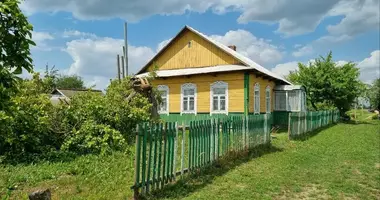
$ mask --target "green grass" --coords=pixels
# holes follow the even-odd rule
[[[370,121],[372,118],[372,116],[377,115],[377,114],[369,112],[368,111],[367,109],[358,109],[354,110],[351,110],[345,113],[350,116],[352,120],[355,120],[355,112],[356,114],[356,120],[361,121]]]
[[[339,124],[320,131],[305,140],[288,141],[286,133],[276,134],[276,138],[272,142],[272,146],[267,148],[250,152],[246,155],[241,154],[239,159],[222,161],[217,165],[167,187],[163,190],[147,198],[154,199],[303,199],[308,198],[343,199],[347,198],[360,199],[377,199],[380,195],[380,142],[380,121],[370,121],[354,124]],[[70,162],[58,163],[41,163],[33,165],[6,166],[0,166],[0,195],[2,200],[9,193],[11,199],[26,199],[27,193],[39,188],[51,188],[54,199],[128,199],[133,196],[130,187],[133,183],[133,154],[115,153],[110,156],[85,156],[79,157]]]

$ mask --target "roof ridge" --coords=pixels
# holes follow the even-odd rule
[[[270,71],[264,67],[263,67],[249,58],[236,51],[221,43],[217,41],[197,30],[188,25],[186,25],[177,33],[178,34],[169,41],[149,62],[141,69],[139,70],[137,74],[140,74],[148,65],[150,63],[163,51],[173,42],[175,38],[176,38],[186,29],[187,29],[192,32],[218,47],[220,49],[226,53],[232,56],[236,59],[240,61],[249,67],[251,67],[260,72],[268,75],[272,77],[283,81],[289,84],[292,84],[284,78]]]

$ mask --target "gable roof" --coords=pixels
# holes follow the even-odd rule
[[[100,90],[84,89],[74,89],[60,88],[62,89],[56,88],[58,89],[53,90],[51,94],[53,94],[57,92],[66,97],[70,98],[76,94],[80,93],[89,92],[102,93],[102,91]]]
[[[172,38],[170,42],[166,45],[141,69],[137,72],[137,76],[138,75],[144,72],[156,58],[164,52],[183,32],[187,30],[192,32],[197,35],[214,45],[226,53],[230,55],[238,60],[245,65],[246,65],[246,70],[254,70],[261,74],[272,77],[273,78],[279,80],[288,84],[292,84],[284,78],[272,72],[265,68],[248,58],[223,44],[216,41],[189,26],[186,25],[174,38]]]

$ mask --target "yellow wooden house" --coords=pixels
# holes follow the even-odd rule
[[[157,77],[152,84],[156,86],[162,93],[162,103],[159,108],[159,113],[163,116],[167,115],[171,116],[186,115],[206,115],[208,116],[224,114],[228,115],[235,114],[250,114],[271,113],[274,108],[274,87],[281,85],[292,85],[287,80],[261,66],[250,59],[242,55],[236,51],[236,46],[226,46],[212,39],[189,26],[185,26],[182,30],[143,67],[136,75],[139,77],[147,76],[152,70],[156,70]]]

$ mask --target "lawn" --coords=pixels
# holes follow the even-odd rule
[[[295,141],[288,141],[286,133],[275,134],[271,147],[260,151],[251,151],[248,156],[243,157],[230,161],[223,161],[218,165],[177,183],[147,198],[156,199],[302,199],[308,198],[327,199],[379,199],[380,193],[380,121],[363,121],[356,123],[338,124],[317,132],[307,139]],[[133,153],[116,153],[110,156],[87,156],[79,157],[70,162],[58,163],[41,163],[33,165],[5,166],[0,167],[0,196],[5,197],[10,194],[11,199],[19,199],[26,198],[26,194],[34,189],[48,187],[52,189],[53,199],[126,199],[132,197],[132,192],[129,188],[133,183]]]

